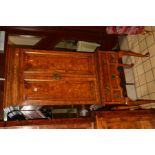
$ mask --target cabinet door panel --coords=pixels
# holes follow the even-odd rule
[[[24,60],[23,65],[24,71],[29,73],[33,72],[46,73],[50,73],[54,71],[57,71],[61,73],[80,74],[93,74],[95,73],[95,69],[94,66],[95,62],[94,57],[92,53],[85,54],[85,53],[64,52],[60,51],[62,52],[57,51],[57,52],[52,51],[50,52],[44,51],[40,52],[34,51],[25,51],[24,49],[23,53],[24,57],[23,55]]]
[[[54,80],[48,81],[50,80],[44,81],[25,81],[23,85],[23,95],[21,96],[25,97],[21,100],[25,101],[21,104],[30,104],[28,103],[37,104],[82,104],[80,103],[87,104],[95,104],[99,103],[99,95],[97,91],[98,90],[96,82],[92,79],[87,80],[83,79],[72,79],[64,80],[66,79],[62,79],[60,80]]]

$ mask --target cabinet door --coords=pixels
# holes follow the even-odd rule
[[[54,72],[58,72],[62,74],[71,74],[71,76],[77,75],[75,76],[84,75],[95,75],[96,68],[95,67],[96,62],[95,61],[94,54],[90,53],[77,53],[73,52],[53,51],[40,51],[24,49],[22,50],[23,66],[24,73],[30,73],[49,74],[53,74]]]
[[[9,65],[7,65],[8,70],[8,74],[6,86],[5,105],[5,106],[12,105],[55,105],[78,104],[100,104],[100,97],[99,92],[98,79],[96,65],[96,61],[95,57],[93,53],[77,53],[73,52],[51,51],[43,51],[27,49],[14,49],[13,53],[8,49],[10,60]],[[13,86],[9,86],[10,83]],[[8,96],[9,94],[9,98],[6,98]],[[10,72],[10,68],[12,71]]]
[[[61,79],[57,80],[53,79],[49,80],[24,80],[23,86],[22,84],[20,85],[24,87],[23,88],[21,97],[21,103],[19,104],[27,105],[31,104],[36,105],[53,105],[57,104],[58,105],[63,104],[67,105],[68,104],[94,104],[99,103],[97,91],[97,84],[94,78],[86,78],[88,79],[80,78],[74,78],[62,77]]]

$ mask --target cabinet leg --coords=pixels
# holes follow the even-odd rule
[[[147,53],[143,55],[143,54],[130,51],[120,51],[118,52],[119,58],[122,58],[122,56],[129,56],[142,57],[149,57],[150,55],[150,54],[148,51]]]

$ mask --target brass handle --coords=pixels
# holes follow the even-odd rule
[[[61,78],[61,74],[57,72],[54,72],[52,75],[53,79],[56,80],[60,80]]]

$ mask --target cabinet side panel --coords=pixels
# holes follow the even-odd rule
[[[12,105],[16,105],[18,103],[19,81],[19,56],[20,58],[19,53],[19,49],[16,49],[8,47],[6,51],[6,58],[5,75],[5,80],[6,78],[4,85],[4,108]]]

